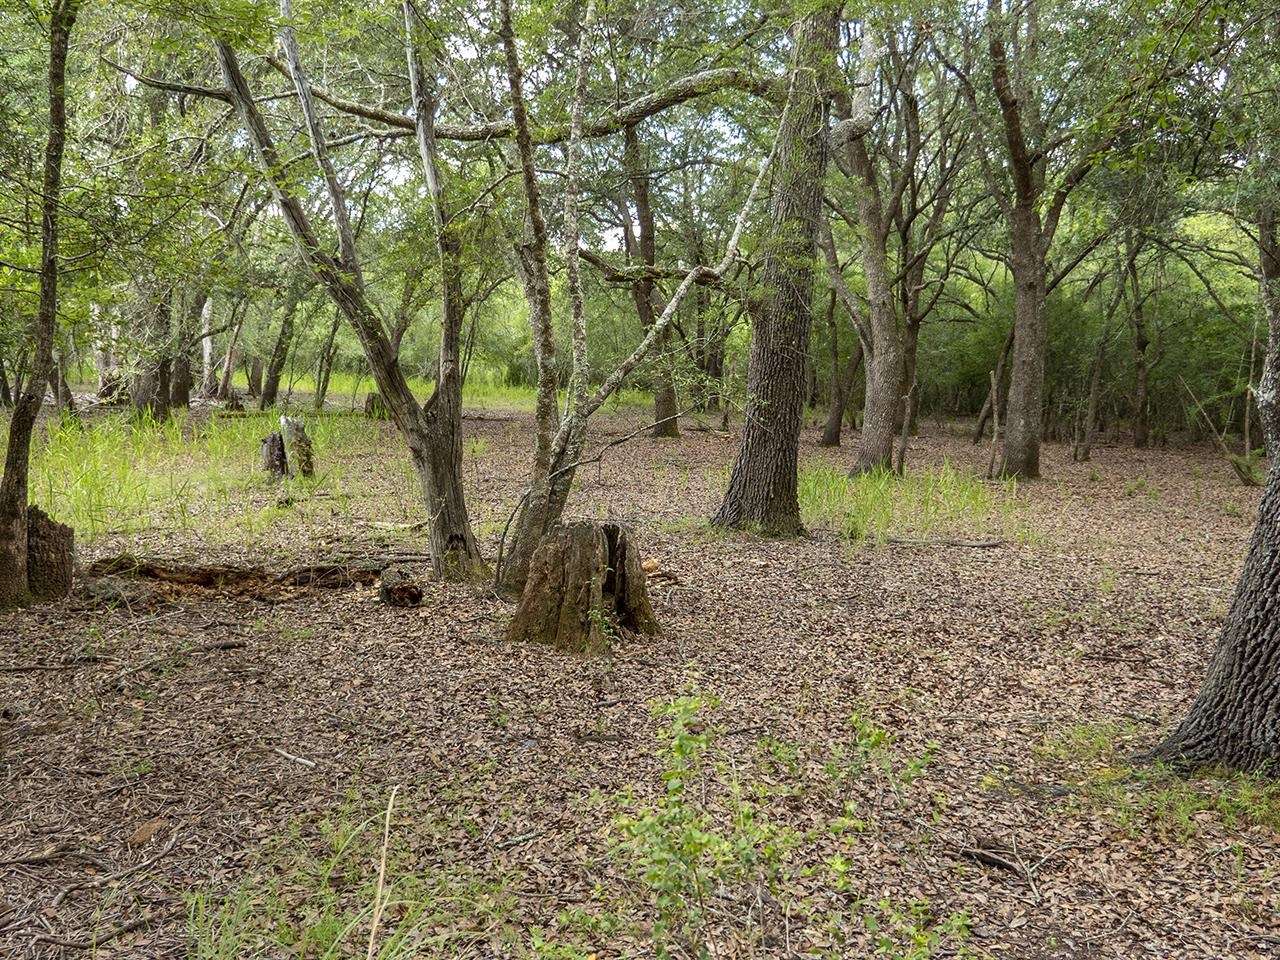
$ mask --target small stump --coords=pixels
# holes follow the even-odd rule
[[[598,654],[608,650],[610,637],[620,632],[651,635],[660,632],[647,593],[646,578],[631,530],[618,524],[577,522],[556,527],[543,540],[532,556],[528,578],[517,611],[506,633],[509,640],[545,643],[567,652]]]
[[[74,560],[74,533],[71,527],[52,520],[39,508],[33,505],[28,508],[27,561],[28,589],[34,599],[43,601],[63,598],[69,595],[72,588]]]
[[[381,574],[379,592],[380,599],[388,605],[400,607],[415,607],[421,604],[424,595],[421,585],[404,570],[395,566],[386,568]]]
[[[283,436],[279,433],[273,433],[262,439],[260,447],[260,453],[263,469],[276,478],[282,478],[286,475],[288,468],[285,446]]]
[[[374,392],[370,392],[366,396],[364,407],[364,412],[367,417],[378,419],[390,419],[390,413],[386,404],[378,393]]]
[[[283,442],[286,453],[286,465],[290,476],[300,475],[309,479],[314,473],[314,454],[312,444],[301,418],[282,416],[280,420]]]

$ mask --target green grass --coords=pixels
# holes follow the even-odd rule
[[[279,428],[275,415],[215,416],[198,423],[184,413],[164,422],[136,421],[123,414],[96,418],[86,426],[71,420],[52,422],[34,439],[30,497],[56,518],[73,526],[81,543],[91,543],[108,534],[127,534],[160,529],[191,529],[214,539],[234,540],[259,535],[293,507],[288,504],[323,492],[330,507],[341,505],[350,494],[344,488],[345,473],[339,453],[345,454],[374,442],[367,420],[327,415],[306,418],[321,470],[315,479],[271,482],[259,467],[260,438]]]
[[[938,468],[900,476],[884,470],[852,476],[833,466],[815,466],[802,469],[799,479],[799,495],[802,517],[807,528],[833,530],[853,540],[884,540],[890,537],[927,539],[932,536],[978,537],[1022,537],[1026,529],[1019,521],[1016,481],[987,482],[945,460]]]
[[[1199,832],[1206,821],[1215,821],[1232,830],[1252,825],[1280,832],[1280,782],[1259,776],[1211,769],[1189,777],[1162,764],[1136,765],[1132,757],[1152,736],[1132,723],[1097,723],[1074,725],[1050,735],[1036,748],[1040,765],[1067,782],[1071,788],[1069,804],[1081,813],[1101,813],[1117,828],[1134,837],[1153,831],[1168,833],[1184,842]]]
[[[499,376],[482,371],[472,371],[464,385],[463,400],[465,406],[476,409],[533,412],[536,401],[535,387],[531,384],[511,385]],[[326,396],[327,406],[334,409],[363,410],[365,394],[378,391],[371,375],[335,370],[331,375]],[[652,406],[652,394],[641,390],[623,388],[616,392],[605,405],[605,410],[640,409]],[[314,393],[316,387],[314,374],[309,372],[297,376],[292,383],[292,402],[304,405]],[[420,401],[426,401],[434,387],[432,379],[407,375],[408,385]],[[232,378],[232,385],[243,394],[247,389],[247,376],[239,370]],[[281,398],[291,389],[287,377],[281,385]]]

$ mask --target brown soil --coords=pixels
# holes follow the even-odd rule
[[[764,762],[763,738],[794,746],[802,768],[820,768],[824,748],[845,737],[855,710],[895,733],[903,757],[938,743],[935,759],[900,804],[869,780],[847,788],[869,826],[854,838],[818,838],[822,858],[839,853],[851,862],[851,896],[799,878],[800,895],[846,913],[856,899],[929,900],[935,913],[969,912],[975,954],[1015,958],[1264,957],[1278,945],[1275,829],[1201,813],[1187,832],[1153,816],[1130,824],[1077,791],[1085,763],[1043,749],[1083,725],[1118,725],[1137,750],[1186,708],[1207,661],[1236,576],[1258,499],[1208,450],[1096,447],[1093,464],[1072,464],[1066,446],[1047,447],[1043,481],[1020,486],[1024,520],[1040,537],[987,550],[945,545],[851,546],[828,531],[794,542],[712,534],[688,521],[714,512],[737,438],[687,429],[680,441],[635,439],[584,470],[571,512],[629,523],[662,572],[649,586],[663,636],[623,640],[610,663],[502,641],[513,606],[477,588],[427,581],[422,531],[383,529],[378,520],[403,474],[355,452],[346,469],[368,475],[368,499],[324,524],[282,524],[267,555],[210,546],[179,530],[97,543],[84,562],[134,551],[154,561],[257,566],[270,572],[245,581],[163,582],[110,611],[86,596],[3,617],[0,698],[0,956],[85,956],[94,939],[112,935],[95,956],[186,956],[189,944],[184,894],[229,891],[262,857],[264,841],[338,808],[354,789],[378,807],[402,784],[396,824],[439,822],[423,864],[503,872],[520,924],[550,928],[563,906],[632,901],[640,895],[609,852],[598,796],[661,791],[656,719],[647,705],[677,697],[691,684],[722,701],[708,718],[740,773],[777,785],[790,776]],[[482,530],[499,530],[525,475],[531,423],[521,414],[466,422],[488,447],[468,468],[469,498]],[[391,557],[427,582],[421,608],[392,608],[378,602],[376,585],[279,584],[278,574],[341,554],[367,564]],[[719,956],[810,956],[825,943],[820,925],[789,917],[749,954],[734,946],[742,914],[727,903],[710,912]],[[909,462],[986,465],[959,426],[915,441]],[[830,816],[830,797],[817,790],[771,804],[772,813],[802,831]],[[443,956],[527,955],[481,932],[458,939]],[[653,955],[635,932],[593,944],[600,957]],[[853,450],[820,450],[816,430],[805,434],[804,461],[847,464]],[[616,413],[596,424],[597,440],[631,431],[638,422]],[[849,957],[871,955],[865,938],[841,949]]]

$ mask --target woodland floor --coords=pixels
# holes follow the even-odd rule
[[[615,815],[664,791],[657,705],[695,691],[720,703],[705,710],[716,766],[704,776],[756,792],[761,819],[806,836],[789,873],[773,891],[709,891],[703,933],[714,956],[871,956],[878,947],[860,918],[875,912],[893,937],[927,937],[932,918],[965,911],[972,929],[962,940],[939,934],[932,954],[1019,958],[1260,957],[1280,954],[1280,806],[1262,785],[1210,780],[1184,786],[1127,765],[1189,703],[1210,654],[1242,557],[1258,500],[1208,448],[1097,446],[1092,464],[1073,464],[1065,445],[1046,446],[1043,481],[1018,486],[1018,521],[1035,534],[993,547],[849,543],[828,530],[786,542],[709,531],[737,435],[688,429],[678,442],[636,438],[584,470],[570,512],[628,520],[663,573],[650,584],[663,636],[620,641],[611,662],[583,660],[501,640],[512,606],[471,587],[431,582],[420,610],[385,607],[372,586],[226,591],[170,587],[146,601],[106,610],[85,596],[3,617],[0,666],[0,956],[188,956],[201,918],[227,932],[235,912],[325,917],[342,908],[344,871],[366,889],[381,843],[380,812],[399,783],[392,830],[397,867],[426,878],[434,905],[411,956],[649,956],[650,900],[616,850]],[[385,520],[389,499],[404,497],[400,446],[389,425],[369,425],[370,444],[338,454],[367,487],[357,500],[278,522],[252,549],[213,543],[182,527],[100,539],[82,552],[84,562],[128,551],[153,559],[266,565],[272,572],[335,556],[420,555],[426,537]],[[468,494],[489,558],[526,469],[529,416],[492,411],[468,422]],[[981,471],[988,453],[934,423],[912,445],[910,467],[953,461]],[[847,777],[828,761],[847,755],[855,711],[897,738]],[[352,846],[363,860],[333,870],[327,907],[305,888],[332,845],[368,817],[374,821]],[[642,422],[642,411],[601,416],[594,438],[620,437]],[[802,460],[843,465],[851,449],[822,450],[807,430]],[[932,760],[909,786],[895,773],[933,744]],[[204,944],[199,955],[241,956],[246,946]],[[861,824],[840,834],[827,826],[847,809]],[[343,949],[364,957],[363,932]],[[303,946],[270,955],[314,956]],[[264,482],[251,496],[277,497]]]

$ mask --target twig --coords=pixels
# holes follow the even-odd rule
[[[368,945],[367,956],[368,960],[373,960],[375,953],[375,942],[384,906],[383,899],[383,894],[393,806],[400,786],[397,784],[391,792],[387,807],[384,825],[384,837],[381,851],[377,883],[374,900],[374,906]]]
[[[292,754],[280,748],[276,747],[271,751],[286,759],[300,764],[310,768],[315,768],[317,765],[316,761]]]
[[[0,861],[0,866],[26,865],[46,863],[59,857],[66,851],[68,845],[64,841],[52,845],[38,853],[25,855]]]
[[[172,909],[150,914],[146,914],[136,919],[109,929],[88,939],[75,940],[59,938],[50,934],[39,934],[34,938],[35,942],[43,942],[72,949],[92,950],[122,935],[155,922],[162,922],[184,913],[182,909]]]

